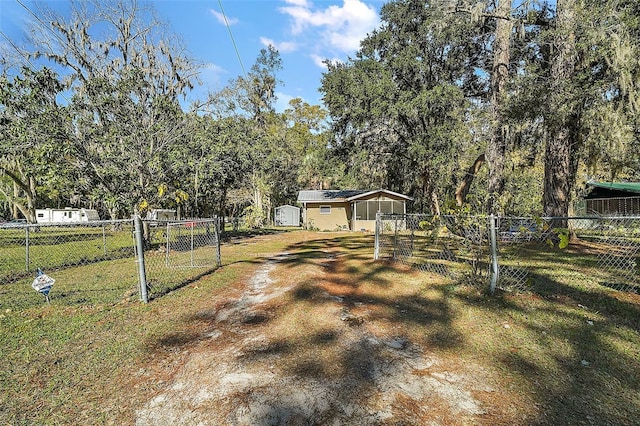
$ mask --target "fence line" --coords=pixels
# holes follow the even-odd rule
[[[393,215],[379,214],[377,218],[374,257],[392,259],[410,264],[418,269],[437,273],[455,280],[488,287],[491,293],[497,288],[508,290],[527,290],[535,288],[540,291],[550,291],[559,285],[599,285],[622,291],[640,293],[640,287],[638,278],[640,261],[640,217],[633,216],[611,217],[575,217],[551,218],[475,216]]]
[[[134,220],[98,221],[76,223],[32,224],[10,224],[0,225],[0,308],[9,309],[39,305],[45,299],[30,287],[38,269],[57,279],[51,293],[51,302],[70,305],[85,304],[117,303],[137,297],[144,301],[157,297],[213,271],[221,265],[218,220],[214,218],[174,222],[139,220],[140,232],[135,232]],[[189,268],[182,267],[186,257],[191,261]]]

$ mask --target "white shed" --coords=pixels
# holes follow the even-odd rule
[[[300,226],[300,208],[294,206],[288,205],[284,205],[275,208],[274,220],[276,226]]]

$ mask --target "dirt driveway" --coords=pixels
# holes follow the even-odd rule
[[[356,258],[345,248],[324,237],[320,242],[300,242],[287,252],[275,253],[259,262],[251,275],[211,303],[211,308],[197,313],[203,332],[197,343],[186,349],[180,365],[158,394],[136,412],[136,425],[347,425],[412,424],[429,425],[510,423],[515,419],[496,417],[489,407],[500,395],[494,375],[478,365],[458,361],[452,356],[439,357],[432,353],[389,312],[404,312],[413,309],[410,301],[417,288],[405,285],[397,289],[393,279],[408,271],[392,271],[365,258]],[[436,304],[420,307],[425,314],[438,317],[446,314]],[[390,293],[405,302],[392,305],[381,296]],[[385,270],[387,275],[375,273]]]

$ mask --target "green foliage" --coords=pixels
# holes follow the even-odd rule
[[[253,229],[262,228],[265,224],[265,216],[262,210],[252,205],[245,208],[243,212],[244,225],[248,228]]]
[[[46,67],[36,71],[24,66],[18,75],[11,77],[7,75],[0,76],[0,193],[11,205],[16,206],[29,221],[35,221],[35,208],[39,202],[37,193],[41,191],[49,197],[57,197],[54,191],[62,189],[71,190],[70,185],[64,181],[71,176],[70,143],[70,120],[67,114],[67,109],[57,104],[56,97],[63,91],[63,86],[54,72]]]

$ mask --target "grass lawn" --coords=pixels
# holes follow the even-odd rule
[[[0,375],[0,424],[133,424],[136,410],[169,384],[174,373],[211,330],[202,313],[211,311],[228,290],[242,287],[267,257],[287,251],[292,255],[273,275],[277,282],[295,286],[274,309],[269,329],[279,337],[285,350],[282,360],[294,374],[341,374],[341,358],[317,344],[317,336],[330,340],[334,334],[321,322],[322,304],[318,295],[323,292],[340,298],[376,329],[403,336],[452,367],[474,364],[498,378],[495,393],[482,396],[488,412],[476,419],[479,424],[636,424],[640,414],[640,296],[601,288],[556,282],[540,291],[491,295],[436,274],[412,271],[405,266],[373,261],[373,235],[297,231],[232,240],[222,246],[223,267],[142,306],[135,298],[112,302],[5,308],[0,312],[0,359],[4,360]],[[326,277],[318,280],[318,265],[324,262],[329,251],[340,261],[324,269]],[[544,257],[535,260],[542,269]],[[130,282],[117,291],[126,292]]]

